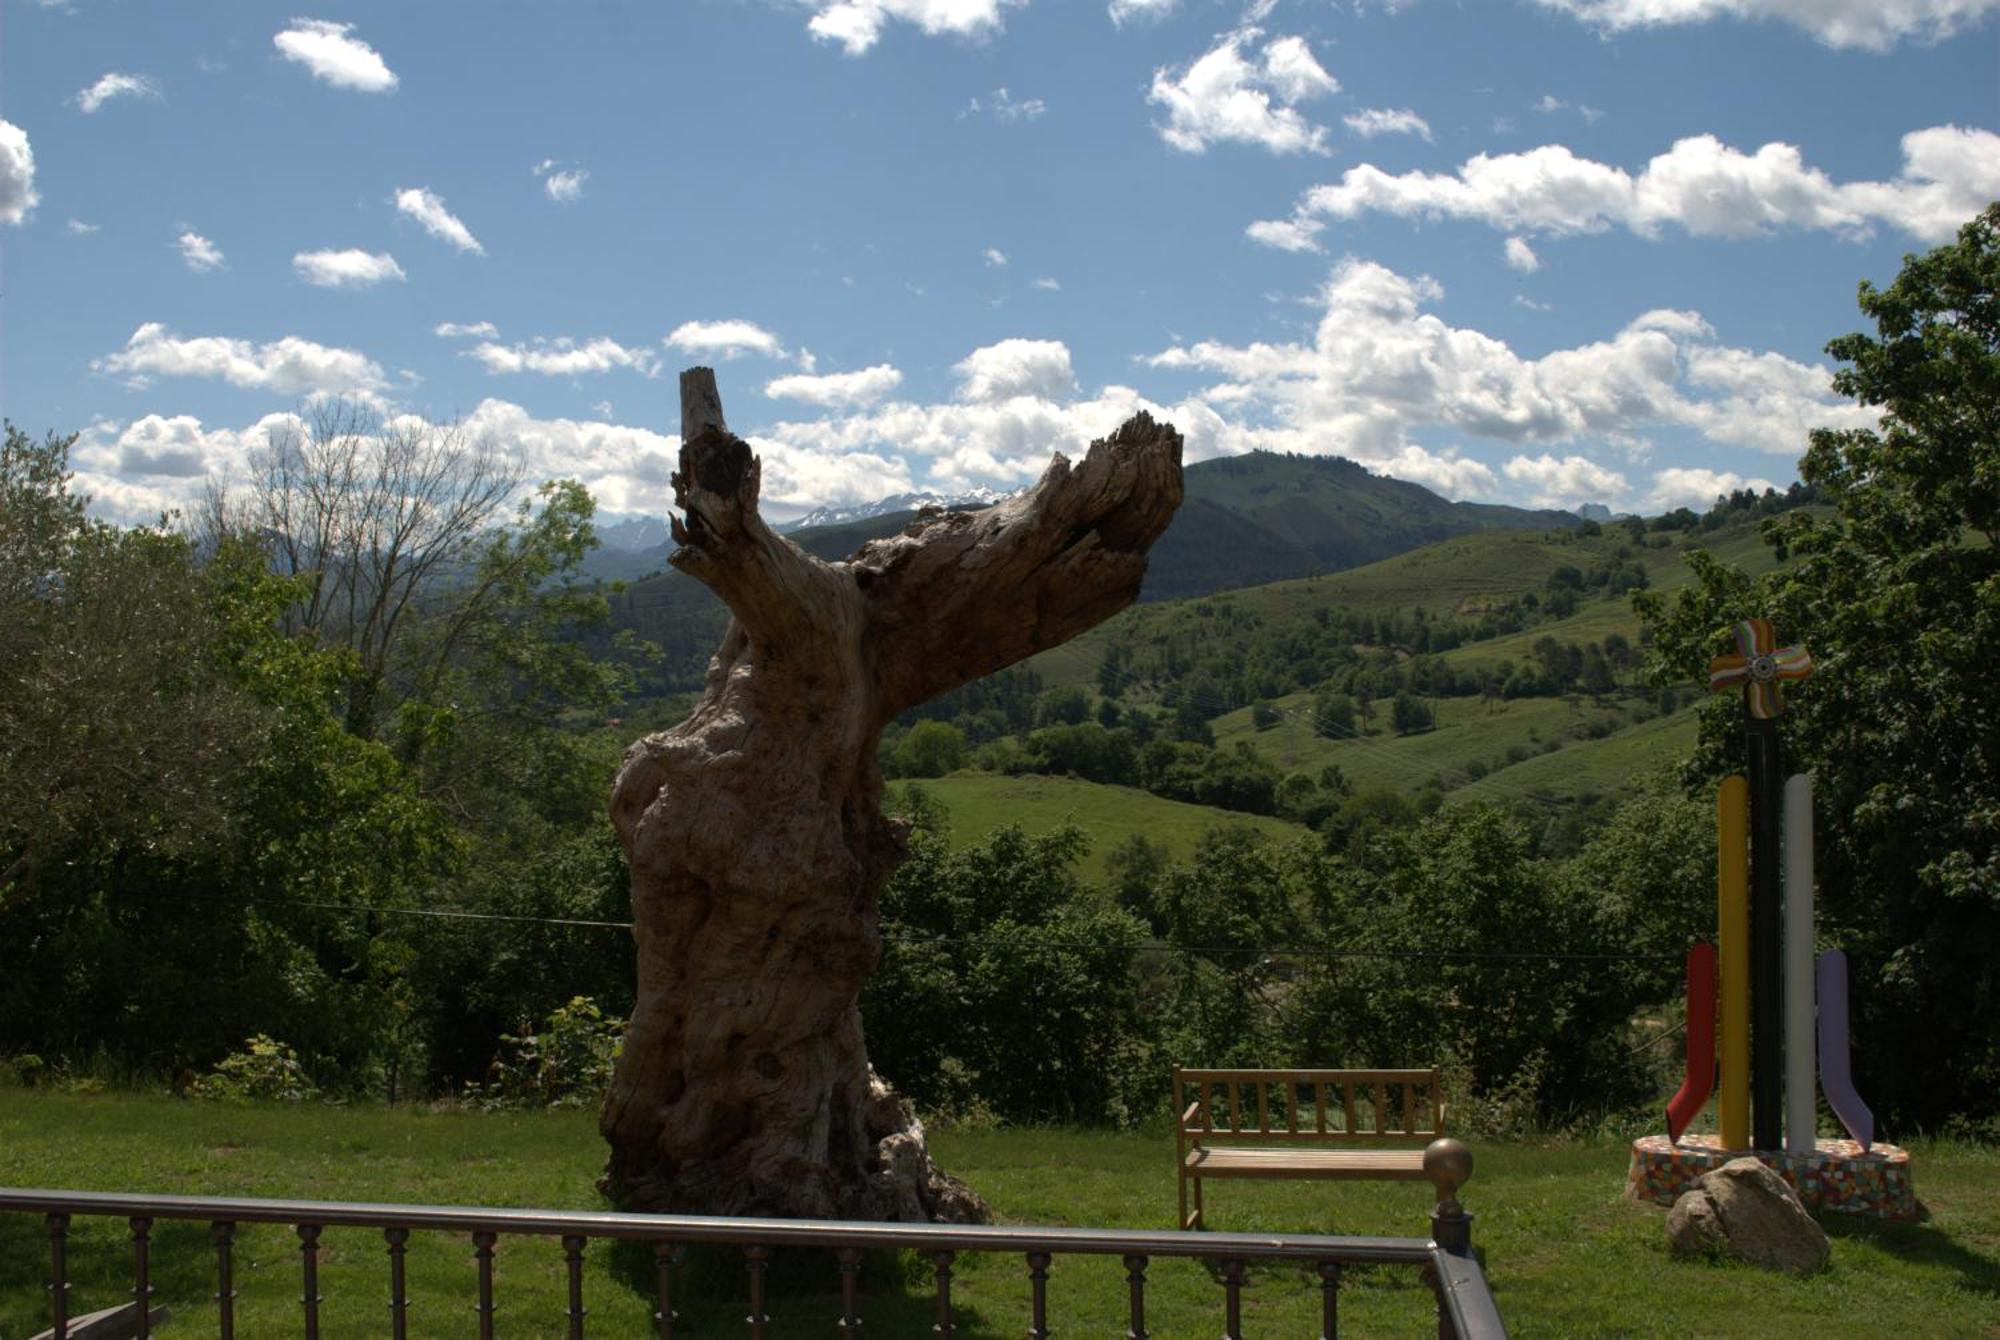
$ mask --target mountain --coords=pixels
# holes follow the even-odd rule
[[[892,514],[913,513],[926,507],[939,507],[948,510],[973,510],[987,506],[1015,495],[986,488],[979,488],[964,493],[947,495],[930,492],[910,492],[890,496],[874,502],[843,507],[825,507],[814,510],[797,519],[772,527],[781,533],[791,533],[803,530],[849,525]]]
[[[1347,459],[1255,452],[1196,463],[1185,469],[1186,497],[1174,520],[1152,551],[1141,600],[1168,600],[1356,567],[1452,537],[1490,529],[1571,529],[1580,523],[1572,513],[1450,501],[1414,483],[1380,476]],[[695,687],[726,622],[726,610],[698,583],[666,568],[667,544],[628,555],[633,563],[650,562],[652,573],[613,599],[613,620],[660,646],[664,655],[652,686],[663,692]],[[822,559],[843,559],[868,540],[897,533],[915,516],[914,508],[882,512],[833,525],[805,527],[789,533],[792,540]]]

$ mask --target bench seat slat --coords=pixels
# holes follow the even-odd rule
[[[1190,1151],[1185,1159],[1188,1170],[1203,1177],[1358,1179],[1393,1179],[1424,1180],[1423,1151],[1392,1150],[1263,1149],[1204,1148]]]

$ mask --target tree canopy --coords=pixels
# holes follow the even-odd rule
[[[1770,616],[1784,643],[1803,642],[1815,660],[1814,678],[1789,690],[1784,732],[1791,766],[1815,774],[1823,943],[1846,947],[1854,968],[1852,1005],[1863,1089],[1887,1119],[1929,1124],[1955,1113],[1991,1112],[2000,1083],[2000,981],[1991,970],[1991,948],[2000,938],[2000,642],[2000,203],[1966,225],[1955,242],[1906,261],[1889,287],[1861,283],[1858,304],[1877,329],[1831,341],[1836,389],[1882,412],[1877,428],[1813,431],[1800,471],[1833,509],[1804,508],[1763,522],[1767,541],[1794,561],[1757,579],[1695,556],[1697,581],[1673,601],[1642,594],[1637,603],[1653,627],[1659,668],[1670,681],[1699,677],[1737,619]],[[1700,775],[1711,778],[1734,765],[1734,696],[1704,713]]]

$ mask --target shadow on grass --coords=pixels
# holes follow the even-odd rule
[[[1826,1214],[1819,1219],[1830,1239],[1867,1242],[1908,1263],[1949,1269],[1958,1272],[1960,1287],[1990,1297],[2000,1297],[2000,1258],[1964,1247],[1931,1223],[1891,1223],[1851,1214]]]
[[[870,1335],[891,1336],[929,1336],[935,1317],[934,1273],[930,1262],[915,1252],[873,1251],[863,1255],[857,1279],[858,1311]],[[687,1249],[669,1275],[672,1306],[691,1334],[730,1334],[741,1326],[748,1310],[748,1275],[741,1247],[700,1244]],[[841,1315],[839,1262],[832,1251],[791,1248],[773,1249],[765,1271],[764,1298],[774,1334],[830,1334]],[[657,1306],[657,1260],[653,1244],[622,1239],[611,1247],[611,1276],[653,1308]],[[955,1333],[975,1340],[1018,1336],[1018,1325],[995,1326],[974,1309],[955,1301],[951,1310]]]
[[[16,1212],[0,1213],[0,1336],[36,1335],[53,1323],[49,1290],[51,1253],[45,1215]],[[131,1301],[134,1257],[128,1222],[121,1217],[73,1217],[65,1246],[70,1317]],[[153,1302],[181,1313],[209,1299],[215,1290],[214,1253],[207,1224],[161,1220],[153,1225],[150,1239],[149,1270]]]

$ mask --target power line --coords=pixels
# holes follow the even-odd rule
[[[1307,946],[1191,946],[1160,943],[1121,945],[1086,940],[1034,938],[1027,942],[1037,947],[1102,951],[1108,949],[1139,953],[1168,953],[1183,956],[1254,956],[1266,959],[1304,958],[1379,960],[1600,962],[1605,961],[1664,961],[1681,957],[1670,953],[1542,952],[1418,950],[1349,950]],[[332,911],[355,915],[395,915],[480,922],[633,930],[634,922],[474,912],[465,910],[371,905],[357,906],[317,901],[182,892],[175,897]],[[1023,943],[1015,937],[993,935],[965,937],[884,934],[884,944],[972,948]]]

